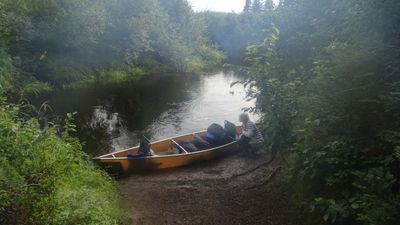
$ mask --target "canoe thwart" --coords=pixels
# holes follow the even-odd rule
[[[185,150],[186,149],[182,147],[179,143],[172,139],[170,140],[177,146],[186,154],[189,153]]]

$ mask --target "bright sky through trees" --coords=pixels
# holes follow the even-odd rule
[[[229,12],[233,11],[237,13],[241,12],[244,8],[245,0],[189,0],[192,6],[195,11],[202,11],[207,10],[225,12]],[[280,1],[278,0],[274,0],[274,3],[276,4]]]

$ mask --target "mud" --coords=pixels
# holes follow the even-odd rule
[[[301,225],[301,219],[298,213],[288,202],[288,189],[278,181],[276,174],[279,174],[284,158],[279,154],[273,158],[269,155],[247,156],[235,155],[209,162],[172,170],[130,175],[119,180],[122,201],[128,215],[127,224],[138,225],[185,224],[195,225],[222,224],[237,225],[242,224]]]

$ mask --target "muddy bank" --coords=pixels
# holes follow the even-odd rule
[[[205,224],[274,224],[278,225],[301,224],[298,214],[288,202],[287,189],[276,180],[276,175],[279,171],[284,157],[279,155],[273,159],[268,155],[261,155],[257,157],[244,157],[237,154],[207,163],[176,169],[128,176],[119,180],[123,204],[128,214],[128,224],[138,225],[185,224]]]

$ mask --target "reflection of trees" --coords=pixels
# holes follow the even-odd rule
[[[128,117],[126,119],[129,130],[143,130],[156,119],[160,117],[163,113],[171,108],[171,103],[179,103],[187,101],[191,99],[191,96],[186,91],[192,89],[197,89],[199,85],[198,84],[200,80],[199,77],[191,76],[165,76],[154,80],[150,83],[140,86],[138,90],[131,95],[133,103],[133,108],[129,108],[127,112],[120,113]],[[125,104],[117,103],[116,106],[120,106]],[[123,101],[122,99],[118,101]]]
[[[139,83],[129,84],[123,86],[107,87],[98,87],[94,90],[81,90],[82,98],[77,96],[71,104],[62,104],[54,111],[68,111],[68,106],[75,108],[79,108],[79,112],[77,121],[78,129],[78,134],[81,140],[86,142],[85,148],[88,153],[99,154],[107,152],[112,148],[113,140],[121,136],[130,136],[135,140],[134,132],[143,131],[150,124],[163,115],[167,111],[171,109],[171,103],[173,103],[173,113],[170,115],[177,115],[182,107],[181,103],[188,101],[194,96],[186,90],[194,90],[196,93],[199,87],[200,78],[196,76],[171,75],[169,76],[157,76],[145,79]],[[178,124],[178,116],[173,123]],[[134,140],[129,142],[135,142]]]
[[[56,115],[64,115],[68,112],[78,112],[76,120],[79,139],[85,142],[85,151],[91,155],[95,155],[108,152],[116,142],[127,144],[135,143],[136,133],[143,131],[157,120],[167,121],[171,125],[171,129],[179,130],[180,123],[183,115],[190,109],[190,102],[199,95],[202,79],[200,76],[182,75],[165,75],[148,77],[137,83],[130,83],[113,86],[99,86],[92,88],[52,93],[37,100],[38,103],[48,99]],[[150,127],[150,129],[158,129],[158,127]]]
[[[111,148],[111,144],[109,134],[107,129],[107,125],[103,123],[93,123],[93,118],[96,117],[86,114],[78,120],[78,134],[81,140],[85,140],[85,146],[86,152],[92,155],[107,153]]]

